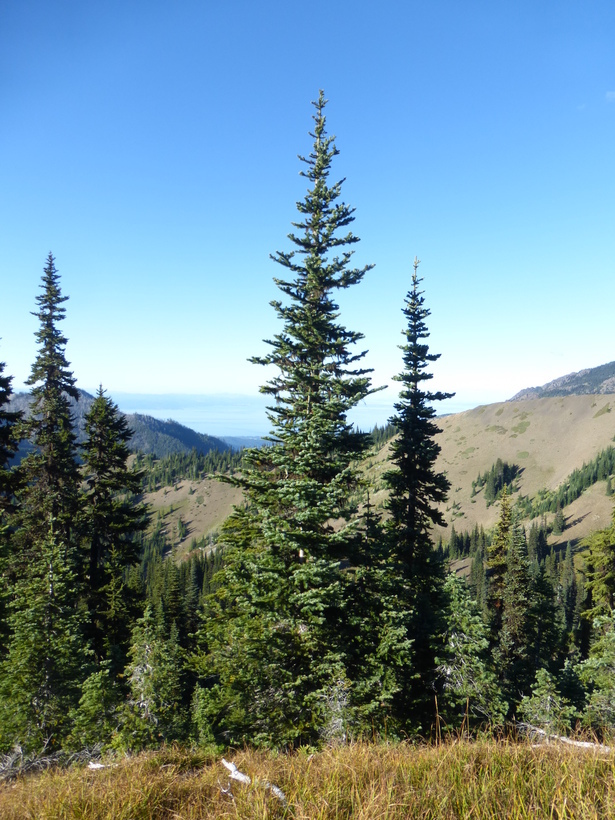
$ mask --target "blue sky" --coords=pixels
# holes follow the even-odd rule
[[[433,351],[443,355],[434,368],[434,387],[458,394],[439,409],[444,412],[508,398],[523,387],[613,360],[612,301],[615,261],[615,3],[559,0],[500,2],[294,2],[111,0],[5,0],[0,6],[0,279],[3,297],[0,355],[19,390],[36,354],[33,309],[47,252],[54,252],[67,302],[67,354],[80,386],[93,391],[100,382],[124,409],[149,409],[215,434],[267,431],[258,388],[268,374],[245,360],[267,350],[262,341],[280,329],[269,301],[277,296],[271,252],[291,249],[286,237],[305,189],[297,154],[310,151],[311,101],[325,89],[329,131],[338,137],[334,176],[345,177],[344,200],[356,207],[356,264],[376,263],[362,284],[340,296],[342,322],[363,334],[376,385],[391,385],[356,416],[362,426],[385,421],[396,392],[390,378],[400,369],[401,311],[415,254],[420,257]],[[245,414],[228,413],[229,395],[242,394]]]

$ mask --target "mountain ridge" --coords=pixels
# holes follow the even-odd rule
[[[133,434],[129,444],[131,450],[162,457],[172,453],[189,452],[194,449],[199,453],[206,454],[212,450],[224,451],[231,449],[231,445],[219,438],[200,433],[171,419],[165,421],[146,415],[136,413],[130,414],[123,413]],[[85,390],[79,389],[79,401],[71,400],[71,411],[74,417],[78,443],[85,441],[85,418],[95,398]],[[12,395],[8,408],[13,411],[23,411],[27,418],[30,411],[31,394],[22,392]],[[26,444],[22,449],[26,452],[30,445]]]
[[[594,395],[615,393],[615,361],[592,368],[587,368],[561,376],[541,386],[524,388],[507,401],[520,401],[537,398],[548,398],[572,395]]]

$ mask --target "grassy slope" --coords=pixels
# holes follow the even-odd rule
[[[591,460],[602,450],[612,444],[615,431],[615,396],[583,395],[500,403],[477,408],[438,420],[442,431],[438,438],[442,450],[437,466],[448,474],[452,489],[444,512],[447,522],[454,523],[457,530],[473,528],[476,523],[489,527],[495,523],[498,513],[496,504],[487,508],[481,493],[471,500],[471,484],[478,474],[490,468],[498,458],[518,465],[523,470],[519,480],[520,492],[531,497],[541,488],[556,489],[574,469]],[[566,530],[564,538],[581,537],[591,531],[608,524],[613,501],[605,496],[603,481],[565,510],[568,522],[577,521],[574,532]]]
[[[615,398],[613,394],[570,396],[494,404],[438,419],[442,432],[437,439],[443,450],[436,466],[447,474],[451,483],[450,500],[442,507],[448,524],[454,523],[457,531],[473,529],[475,524],[491,528],[498,517],[498,505],[487,508],[481,491],[471,500],[471,484],[478,474],[490,469],[497,459],[518,464],[522,471],[519,481],[520,492],[531,497],[541,488],[555,489],[575,469],[594,458],[601,450],[612,444],[615,430]],[[179,556],[188,549],[191,539],[214,533],[241,498],[240,492],[229,486],[210,479],[200,482],[180,481],[176,489],[167,488],[145,496],[156,512],[162,509],[170,541],[177,544]],[[605,483],[599,482],[565,510],[568,527],[561,537],[551,536],[550,543],[578,541],[594,530],[609,525],[613,501],[605,495]],[[371,482],[370,501],[378,506],[386,500],[381,477],[388,467],[386,446],[366,459],[366,473]],[[188,534],[182,542],[176,541],[177,523],[180,515],[188,526]]]
[[[77,818],[81,820],[201,820],[205,818],[264,818],[285,817],[300,820],[386,820],[474,818],[538,818],[615,819],[615,755],[551,745],[535,748],[526,743],[514,744],[482,741],[454,742],[428,746],[399,744],[352,744],[312,754],[276,755],[247,751],[226,754],[253,782],[248,786],[230,780],[219,758],[173,749],[117,761],[108,768],[92,772],[80,767],[26,778],[0,786],[0,814],[3,820]],[[267,782],[277,785],[287,797],[286,807],[265,788]]]
[[[163,527],[169,543],[176,547],[176,553],[178,558],[187,553],[193,538],[199,539],[203,536],[208,536],[217,531],[231,512],[234,505],[239,504],[241,500],[241,492],[235,488],[214,479],[205,479],[201,481],[180,481],[173,488],[167,487],[160,489],[154,493],[145,494],[144,498],[151,506],[153,511],[152,524],[159,512],[163,515]],[[177,536],[178,524],[180,517],[187,526],[187,535],[181,540]]]

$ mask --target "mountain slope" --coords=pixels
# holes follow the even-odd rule
[[[472,529],[476,523],[489,527],[497,521],[498,505],[487,507],[482,492],[472,498],[472,482],[479,474],[489,470],[498,458],[519,466],[521,472],[518,480],[519,492],[532,498],[542,487],[553,491],[576,469],[595,458],[603,449],[612,445],[615,429],[615,395],[571,395],[560,397],[526,399],[522,402],[507,402],[480,407],[437,420],[442,432],[436,437],[442,449],[437,466],[448,474],[451,485],[448,502],[445,507],[446,522],[455,523],[456,529]],[[613,500],[604,495],[605,482],[601,482],[601,489],[594,494],[596,514],[586,509],[587,532],[608,525]]]
[[[568,395],[600,394],[615,393],[615,361],[593,368],[585,369],[562,376],[540,387],[530,387],[518,392],[510,401],[515,401],[538,398],[558,397]]]
[[[220,439],[197,432],[173,420],[162,421],[149,416],[137,414],[124,414],[133,433],[130,445],[132,450],[161,457],[178,452],[189,452],[193,449],[205,454],[212,450],[228,450],[230,445]],[[71,400],[71,409],[75,418],[78,442],[82,442],[85,437],[85,418],[95,398],[84,390],[79,390],[79,401]],[[29,393],[17,393],[11,399],[8,407],[12,410],[22,410],[26,416],[29,414],[31,397]],[[27,446],[19,449],[26,450]]]

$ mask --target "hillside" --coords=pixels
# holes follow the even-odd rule
[[[520,467],[518,482],[519,493],[532,497],[542,488],[554,490],[577,468],[596,457],[602,450],[612,444],[615,431],[615,396],[588,395],[528,399],[521,402],[507,402],[484,406],[437,420],[443,432],[437,438],[442,449],[437,466],[448,474],[451,485],[449,501],[444,510],[447,522],[455,524],[456,529],[472,529],[476,523],[490,528],[498,518],[497,505],[487,507],[482,491],[472,498],[472,481],[491,468],[498,458]],[[575,531],[566,530],[564,538],[581,537],[590,531],[608,525],[613,501],[605,495],[604,480],[565,510],[568,524],[579,518]]]
[[[485,406],[437,419],[442,431],[437,438],[442,450],[437,466],[448,475],[451,485],[449,499],[443,510],[449,529],[435,532],[446,540],[452,523],[457,531],[470,530],[477,524],[487,529],[493,526],[498,516],[498,505],[487,506],[482,490],[472,497],[472,482],[499,459],[518,466],[520,472],[517,482],[519,493],[533,498],[540,489],[555,490],[573,471],[592,459],[613,442],[615,431],[615,396],[604,393],[587,393],[580,395],[528,398]],[[180,554],[188,550],[191,540],[214,533],[241,498],[239,490],[211,479],[199,481],[181,481],[145,497],[163,517],[169,541],[177,546]],[[223,450],[247,441],[224,441],[198,433],[174,421],[163,421],[133,413],[127,417],[135,433],[132,443],[134,449],[160,457],[177,452]],[[605,495],[605,484],[602,480],[564,510],[567,527],[561,537],[551,536],[550,543],[580,540],[590,532],[609,523],[613,500]],[[387,466],[387,445],[375,450],[366,463],[366,476],[372,484],[371,501],[382,506],[386,495],[380,478]],[[90,394],[80,390],[80,401],[74,405],[80,440],[83,436],[83,419],[93,400]],[[593,374],[585,382],[604,386],[607,381],[599,378],[615,369],[613,364],[571,375]],[[14,408],[28,410],[29,394],[16,394],[11,404]],[[179,519],[186,525],[187,533],[179,539]],[[561,384],[570,377],[568,384],[576,383],[570,376],[548,384]]]
[[[594,458],[614,441],[615,425],[615,396],[566,396],[495,404],[437,419],[442,431],[437,438],[442,450],[437,466],[447,474],[451,483],[449,499],[442,509],[449,528],[435,532],[446,540],[452,523],[458,531],[473,529],[476,524],[490,529],[498,518],[498,504],[486,505],[483,489],[472,497],[472,483],[479,475],[489,470],[498,459],[519,466],[518,493],[533,498],[540,489],[555,490],[573,471]],[[179,481],[177,485],[147,496],[155,510],[164,510],[166,532],[171,536],[176,532],[180,516],[188,528],[188,535],[178,545],[180,552],[187,548],[191,538],[210,534],[219,528],[225,516],[240,499],[239,490],[210,479],[199,482]],[[577,542],[591,532],[609,524],[614,499],[605,495],[605,481],[599,481],[564,510],[566,529],[561,536],[550,536],[550,543]],[[387,444],[374,450],[365,463],[366,478],[371,482],[370,501],[381,507],[387,497],[381,478],[387,467]]]
[[[542,386],[525,388],[514,396],[510,401],[515,401],[536,398],[544,398],[564,396],[568,395],[601,394],[615,393],[615,361],[593,368],[585,369],[562,376]]]
[[[193,449],[200,453],[206,453],[212,450],[225,450],[229,448],[228,444],[220,439],[197,432],[171,419],[164,421],[148,416],[137,414],[127,414],[126,417],[129,425],[133,431],[133,436],[130,443],[131,449],[147,454],[152,453],[160,457],[176,452],[189,452]]]
[[[178,452],[189,452],[193,449],[200,453],[205,454],[212,450],[227,450],[230,445],[221,439],[199,433],[173,420],[162,421],[146,415],[134,414],[124,414],[133,433],[130,445],[132,450],[161,457]],[[85,418],[95,398],[84,390],[79,390],[79,401],[71,400],[71,409],[76,422],[77,438],[80,443],[85,439]],[[29,393],[16,393],[9,403],[9,409],[23,411],[27,417],[29,413],[31,397]],[[22,447],[22,452],[28,448]]]

